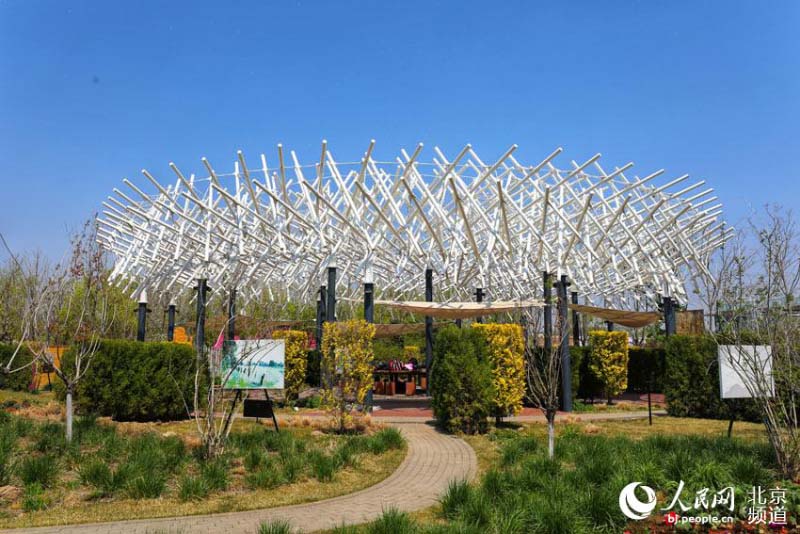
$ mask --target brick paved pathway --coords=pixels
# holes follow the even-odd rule
[[[439,432],[427,424],[415,422],[397,425],[408,442],[408,454],[396,471],[385,480],[371,487],[355,493],[312,503],[258,510],[221,514],[49,527],[3,531],[17,534],[26,533],[80,533],[84,534],[173,533],[193,534],[198,533],[255,534],[261,521],[284,519],[306,532],[331,528],[344,524],[356,524],[369,521],[379,516],[383,509],[393,506],[406,512],[433,506],[451,480],[474,477],[477,469],[477,461],[473,449],[462,440]]]

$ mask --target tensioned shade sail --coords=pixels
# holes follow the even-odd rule
[[[569,304],[569,308],[580,313],[585,313],[626,327],[637,328],[643,327],[658,322],[661,318],[661,314],[657,312],[642,312],[619,310],[590,306],[575,304]]]
[[[442,303],[422,301],[391,301],[377,300],[376,304],[385,305],[403,311],[426,316],[451,319],[462,319],[478,317],[491,314],[509,312],[519,309],[543,306],[543,302],[534,300],[516,301],[499,301],[478,303],[474,302],[458,302]]]

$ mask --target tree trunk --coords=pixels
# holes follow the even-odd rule
[[[73,434],[73,390],[72,386],[68,386],[66,392],[66,440],[69,444],[72,440]]]
[[[554,459],[555,439],[555,411],[547,412],[548,439],[548,455],[550,459]]]

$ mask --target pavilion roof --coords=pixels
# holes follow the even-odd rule
[[[123,180],[124,190],[114,189],[98,219],[100,244],[116,256],[112,277],[136,295],[141,289],[176,294],[191,289],[196,278],[205,277],[213,288],[236,287],[243,298],[254,298],[266,291],[273,298],[312,300],[327,266],[337,265],[340,283],[337,292],[344,297],[357,297],[365,280],[373,281],[382,299],[413,300],[422,294],[425,267],[434,268],[437,301],[468,300],[474,287],[484,287],[494,301],[539,298],[543,271],[569,275],[574,291],[625,308],[627,298],[654,302],[658,293],[686,302],[686,279],[705,275],[708,256],[729,238],[733,229],[723,224],[721,207],[703,181],[688,183],[688,174],[662,181],[663,169],[636,176],[632,163],[605,169],[598,154],[581,163],[560,160],[561,147],[534,164],[519,162],[514,156],[515,144],[496,159],[484,162],[469,145],[449,156],[435,147],[433,157],[423,158],[422,144],[409,153],[402,149],[394,161],[380,161],[373,156],[374,141],[356,161],[338,162],[323,140],[318,160],[303,164],[279,145],[276,158],[269,163],[263,154],[254,166],[239,152],[231,172],[220,172],[203,158],[204,173],[187,175],[170,162],[171,176],[156,176],[143,169],[143,181]]]

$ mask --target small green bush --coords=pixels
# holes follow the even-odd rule
[[[381,454],[389,450],[398,449],[403,448],[405,441],[400,431],[395,428],[384,428],[368,438],[366,442],[366,448],[373,454]]]
[[[407,514],[399,511],[395,508],[390,508],[383,511],[382,515],[375,521],[369,524],[367,531],[368,534],[414,534],[418,532],[419,528],[415,521]]]
[[[201,467],[202,478],[211,490],[226,490],[229,484],[228,471],[228,463],[226,458],[222,457],[204,462]]]
[[[181,477],[178,483],[178,496],[181,501],[190,501],[203,499],[208,495],[210,489],[206,481],[203,477],[197,477],[186,475]]]
[[[38,484],[45,488],[50,487],[57,478],[59,473],[59,465],[56,459],[49,455],[33,455],[23,458],[20,462],[17,469],[17,473],[24,485]]]
[[[321,482],[327,482],[332,481],[336,471],[336,465],[333,458],[319,451],[312,451],[308,458],[312,473],[315,478]]]
[[[128,480],[126,488],[129,496],[134,499],[159,498],[164,491],[166,486],[166,478],[163,473],[136,471],[134,475]]]
[[[194,389],[194,372],[196,356],[191,346],[177,343],[157,342],[140,342],[121,340],[105,340],[100,343],[99,350],[92,360],[92,364],[79,384],[76,396],[80,412],[107,416],[119,421],[166,421],[183,419],[187,417],[184,401],[192,398]],[[64,365],[68,368],[72,353],[69,349],[63,359]],[[64,396],[63,388],[57,388],[60,398]]]
[[[466,480],[452,481],[448,484],[448,488],[440,500],[443,515],[447,519],[454,519],[471,497],[472,489]]]
[[[259,526],[257,534],[292,534],[294,531],[290,523],[285,520],[275,520],[268,522],[261,522]]]
[[[24,369],[10,373],[6,373],[2,371],[12,356],[17,348],[15,344],[0,344],[0,389],[7,389],[17,391],[25,391],[29,390],[33,382],[33,374],[34,366],[29,364],[33,360],[33,356],[27,347],[23,346],[15,358],[11,369],[19,369],[24,367]]]
[[[245,474],[245,483],[251,488],[256,489],[271,489],[282,485],[284,481],[280,472],[272,465],[266,465],[259,470]]]
[[[680,417],[692,417],[718,419],[734,419],[756,422],[761,422],[761,416],[754,402],[749,399],[721,400],[720,395],[718,355],[717,344],[712,336],[694,336],[674,335],[669,337],[665,347],[666,357],[666,371],[664,375],[664,391],[669,415]]]
[[[22,506],[23,510],[27,512],[37,511],[46,509],[48,504],[44,496],[44,488],[38,483],[33,483],[25,486],[23,495]]]
[[[460,329],[454,326],[450,326],[438,331],[434,345],[434,359],[431,372],[432,408],[438,423],[446,430],[450,432],[460,431],[471,434],[486,431],[493,398],[492,377],[491,365],[486,354],[486,343],[483,335],[475,329],[470,328]]]

